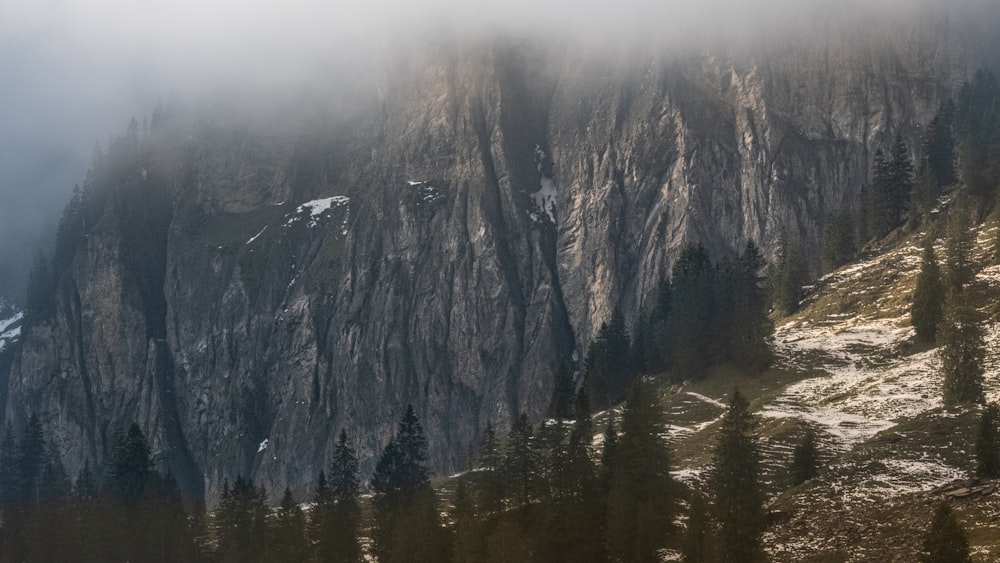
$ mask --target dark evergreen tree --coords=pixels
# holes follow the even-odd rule
[[[685,246],[673,267],[672,284],[673,288],[669,331],[672,339],[671,352],[675,379],[679,380],[703,378],[711,361],[710,353],[716,338],[714,331],[716,327],[715,304],[716,290],[715,269],[704,246],[700,245]]]
[[[431,487],[426,466],[427,454],[427,440],[412,407],[408,405],[395,436],[386,447],[376,466],[372,482],[374,494],[375,524],[374,532],[375,552],[381,563],[405,562],[444,561],[449,553],[446,531],[440,526],[436,495]]]
[[[934,175],[926,161],[921,164],[917,173],[914,185],[914,190],[911,200],[911,209],[909,214],[909,218],[915,225],[921,216],[930,212],[934,207],[940,195],[940,188]]]
[[[732,288],[732,306],[730,318],[727,323],[730,336],[729,341],[730,359],[738,365],[752,371],[760,371],[769,366],[773,358],[772,347],[773,324],[768,315],[770,302],[762,272],[766,268],[766,263],[754,241],[749,241],[735,265]]]
[[[771,277],[772,297],[774,305],[782,314],[789,315],[797,311],[802,293],[802,287],[806,281],[806,269],[805,260],[799,244],[791,240],[785,233],[781,238],[778,260]]]
[[[983,363],[985,356],[984,334],[978,312],[967,300],[964,293],[950,296],[946,304],[943,319],[938,329],[938,335],[944,380],[943,399],[946,405],[982,402],[984,398],[982,382],[984,370]]]
[[[972,194],[981,198],[987,199],[994,193],[1000,180],[1000,87],[995,76],[987,70],[976,71],[975,77],[963,86],[959,94],[956,126],[959,136],[961,176]]]
[[[891,161],[889,165],[888,191],[890,227],[895,227],[901,225],[909,210],[910,198],[914,190],[914,169],[908,147],[900,134],[897,135],[891,151]]]
[[[516,420],[505,440],[504,455],[502,463],[502,470],[505,489],[508,493],[508,506],[513,509],[529,510],[534,488],[533,478],[537,473],[537,461],[532,446],[532,429],[526,415],[522,414]]]
[[[303,563],[310,560],[309,546],[306,539],[306,523],[304,514],[298,505],[290,489],[286,488],[281,502],[275,513],[269,539],[267,560],[277,563]]]
[[[143,494],[153,472],[149,446],[145,436],[137,424],[133,423],[125,433],[120,435],[113,450],[107,485],[111,494],[130,508],[134,508],[139,502]]]
[[[982,477],[994,479],[1000,477],[1000,408],[994,403],[990,403],[985,406],[981,415],[975,446],[977,462],[977,474]]]
[[[315,541],[320,562],[353,563],[361,560],[361,550],[358,540],[360,528],[360,510],[358,499],[360,487],[357,475],[358,471],[358,461],[354,449],[349,445],[346,430],[342,429],[337,441],[331,466],[328,494],[322,505],[322,511],[317,510],[316,515],[323,523],[323,531]],[[317,497],[321,496],[318,489]]]
[[[474,496],[465,479],[461,479],[456,487],[451,515],[453,524],[454,536],[450,561],[454,563],[478,563],[485,560],[487,553],[483,528],[477,518],[477,509]]]
[[[885,153],[878,148],[873,158],[872,177],[865,204],[867,213],[866,224],[868,228],[865,238],[869,240],[883,237],[894,227],[891,209],[890,194],[892,190],[892,165],[891,160],[887,160]]]
[[[720,545],[722,558],[727,561],[742,562],[758,561],[762,558],[761,539],[765,527],[764,496],[760,484],[760,455],[755,432],[757,423],[749,409],[749,401],[735,389],[724,417],[714,452],[710,481],[715,497],[716,518],[720,527]]]
[[[49,261],[42,253],[38,253],[29,274],[28,286],[26,298],[27,321],[32,322],[50,317],[54,302],[54,283]]]
[[[28,505],[39,505],[41,493],[40,485],[45,459],[46,446],[42,427],[38,416],[33,413],[30,417],[18,448],[20,465],[19,471],[22,490],[22,502]]]
[[[19,504],[23,496],[22,490],[20,451],[17,444],[17,440],[12,426],[8,421],[0,446],[0,507],[7,515]]]
[[[960,195],[956,199],[952,208],[949,213],[945,243],[945,259],[948,290],[952,292],[960,291],[974,279],[975,273],[972,258],[972,253],[975,242],[972,237],[973,233],[971,229],[971,216],[967,199]]]
[[[502,470],[503,458],[499,442],[496,436],[492,423],[487,423],[478,454],[476,464],[477,471],[473,477],[478,499],[478,509],[483,516],[488,518],[499,514],[503,509],[503,504],[507,494]]]
[[[265,491],[254,484],[251,480],[238,475],[231,488],[226,481],[223,487],[221,499],[215,515],[216,523],[216,536],[219,558],[222,563],[250,563],[261,561],[267,546],[267,522],[268,510]]]
[[[613,404],[619,401],[627,388],[633,372],[630,360],[630,341],[622,314],[617,309],[613,314],[610,322],[603,323],[596,338],[588,350],[585,362],[585,380],[592,397],[598,399],[601,404]]]
[[[570,419],[572,416],[572,406],[574,394],[575,394],[573,376],[570,370],[566,364],[561,363],[555,371],[555,381],[552,398],[550,402],[549,412],[549,416],[558,419]]]
[[[911,310],[911,318],[918,339],[924,342],[931,343],[935,341],[938,326],[942,318],[942,311],[946,293],[940,270],[937,263],[931,239],[925,242],[923,251],[921,267],[913,297],[913,302]]]
[[[855,228],[853,216],[850,210],[845,208],[829,215],[824,226],[822,252],[822,262],[825,271],[832,271],[837,269],[850,261],[856,255]]]
[[[948,503],[942,503],[936,508],[930,528],[924,538],[923,553],[921,559],[922,563],[972,563],[968,542],[964,531],[956,519]]]
[[[698,492],[693,492],[691,497],[690,506],[682,548],[683,562],[688,563],[706,563],[711,560],[712,523],[708,505],[706,499]]]
[[[927,139],[925,149],[927,160],[928,168],[937,186],[947,186],[952,184],[957,180],[955,166],[956,155],[954,133],[955,105],[950,100],[942,103],[940,108],[928,127]]]
[[[806,431],[801,441],[794,449],[791,469],[793,485],[797,485],[814,478],[818,474],[819,462],[819,455],[815,432],[811,428]]]
[[[669,472],[671,455],[663,436],[665,429],[665,413],[651,384],[639,379],[633,385],[623,411],[622,426],[623,433],[615,452],[607,503],[607,522],[610,548],[613,560],[640,562],[658,561],[657,552],[665,546],[671,530],[675,511],[674,484]]]

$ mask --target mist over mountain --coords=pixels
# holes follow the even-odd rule
[[[69,474],[107,468],[117,436],[136,421],[149,438],[156,466],[171,469],[186,497],[218,502],[225,482],[248,475],[276,497],[286,486],[303,498],[332,456],[335,436],[348,428],[367,479],[409,404],[431,436],[428,463],[436,474],[465,469],[489,423],[506,432],[521,413],[538,420],[548,409],[561,367],[581,386],[585,355],[606,322],[636,327],[685,246],[699,242],[719,264],[755,241],[773,264],[794,240],[812,277],[820,274],[824,228],[836,212],[863,213],[877,156],[902,142],[908,157],[919,159],[931,123],[979,69],[996,64],[999,12],[991,2],[740,2],[508,3],[479,6],[461,2],[246,5],[124,2],[6,3],[0,7],[0,75],[10,79],[0,98],[0,295],[25,293],[28,310],[1,381],[7,390],[3,416],[20,433],[34,414],[42,418]],[[36,249],[47,253],[47,271],[28,284]]]

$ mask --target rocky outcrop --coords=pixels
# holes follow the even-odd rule
[[[950,32],[937,29],[861,40],[849,37],[730,54],[668,55],[632,47],[601,53],[555,46],[461,45],[444,40],[406,57],[374,81],[369,98],[349,112],[319,107],[302,126],[269,127],[216,118],[191,124],[179,117],[159,123],[108,193],[60,282],[53,316],[31,324],[10,380],[7,418],[20,425],[29,412],[43,415],[72,475],[86,462],[98,467],[107,459],[116,433],[135,419],[149,432],[158,462],[171,467],[188,493],[215,500],[225,479],[248,474],[276,494],[287,484],[303,495],[328,459],[334,434],[346,427],[368,473],[407,403],[413,403],[430,437],[432,466],[439,473],[463,467],[488,420],[503,428],[521,411],[537,417],[548,403],[555,365],[575,362],[598,326],[618,307],[630,317],[645,301],[683,243],[700,240],[719,256],[755,238],[771,253],[782,230],[816,248],[823,220],[830,211],[856,205],[875,150],[900,131],[917,146],[921,129],[976,64]]]

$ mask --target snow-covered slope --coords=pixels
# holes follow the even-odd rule
[[[671,437],[677,456],[676,478],[695,487],[703,483],[713,439],[729,391],[737,384],[751,400],[760,420],[759,434],[764,454],[764,477],[775,522],[766,536],[767,549],[774,561],[834,560],[839,561],[914,561],[936,497],[931,492],[948,483],[974,477],[974,436],[980,407],[944,408],[941,398],[942,379],[937,348],[916,343],[909,317],[910,302],[920,264],[921,244],[927,232],[913,232],[868,253],[866,258],[821,278],[809,290],[799,314],[782,321],[775,334],[776,368],[756,379],[721,372],[701,382],[672,387],[665,397],[671,416]],[[985,318],[987,345],[985,385],[988,401],[1000,400],[1000,328],[996,296],[1000,283],[1000,265],[994,264],[998,227],[990,221],[976,228],[977,242],[975,256],[979,273],[969,289]],[[989,496],[966,500],[956,509],[977,527],[971,539],[976,552],[984,557],[1000,557],[1000,501]],[[824,460],[819,477],[797,487],[791,487],[789,467],[792,450],[807,427],[818,434]],[[943,240],[938,240],[938,257],[943,256]]]

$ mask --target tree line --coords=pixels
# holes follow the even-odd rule
[[[650,306],[641,308],[630,336],[620,311],[615,311],[609,322],[603,323],[587,351],[584,364],[584,385],[595,404],[605,406],[621,402],[637,375],[669,372],[673,381],[696,380],[704,377],[711,365],[728,362],[752,372],[758,372],[769,366],[773,358],[771,347],[774,327],[769,315],[771,299],[765,271],[767,264],[756,244],[750,240],[736,257],[713,262],[706,248],[699,243],[685,246],[674,264],[671,277],[661,276]],[[564,410],[571,404],[574,385],[568,369],[562,368],[557,377],[557,389],[562,391],[553,407]]]

